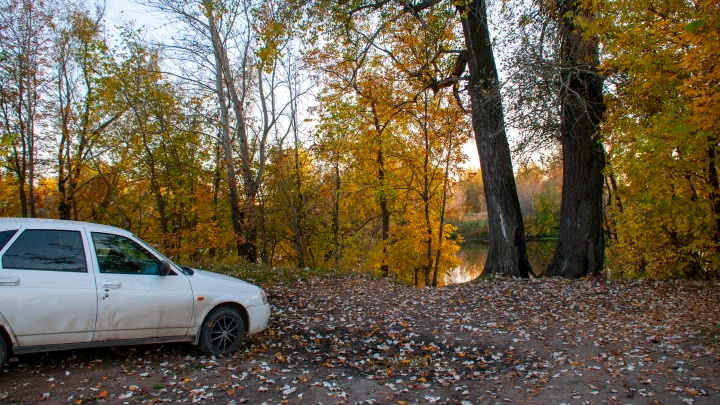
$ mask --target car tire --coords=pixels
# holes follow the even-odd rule
[[[0,372],[2,372],[4,366],[7,360],[8,353],[6,341],[2,335],[0,335]]]
[[[241,316],[235,309],[225,307],[215,309],[209,313],[201,327],[200,337],[198,347],[201,352],[207,355],[224,356],[236,350],[238,346],[242,341],[245,331],[244,323]]]

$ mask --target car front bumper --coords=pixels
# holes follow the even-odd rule
[[[248,313],[249,322],[248,329],[248,334],[254,334],[262,331],[267,328],[271,311],[269,303],[262,305],[257,305],[251,306],[246,308]]]

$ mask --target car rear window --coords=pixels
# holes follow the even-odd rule
[[[0,231],[0,250],[2,250],[7,243],[14,235],[17,231],[18,230],[8,230],[4,231]]]
[[[85,254],[81,234],[77,231],[51,230],[25,230],[8,249],[2,259],[3,268],[10,269],[79,272],[87,272]]]

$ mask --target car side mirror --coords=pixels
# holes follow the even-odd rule
[[[172,270],[170,265],[167,261],[163,260],[161,260],[159,264],[160,264],[160,276],[166,276],[170,274]]]

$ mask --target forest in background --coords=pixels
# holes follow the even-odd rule
[[[449,219],[485,208],[491,247],[486,270],[506,275],[528,276],[525,237],[558,233],[559,245],[547,274],[572,277],[604,273],[612,277],[720,279],[720,189],[717,170],[720,127],[720,6],[714,1],[570,1],[517,0],[487,3],[479,0],[369,1],[138,0],[157,15],[164,34],[131,23],[107,28],[102,4],[55,0],[2,0],[0,7],[0,159],[0,215],[84,220],[123,227],[158,246],[170,257],[181,262],[261,262],[271,266],[328,267],[373,271],[419,285],[436,285],[438,275],[455,265],[460,242]],[[461,148],[474,135],[483,169],[471,180]],[[505,129],[515,134],[512,151]]]

